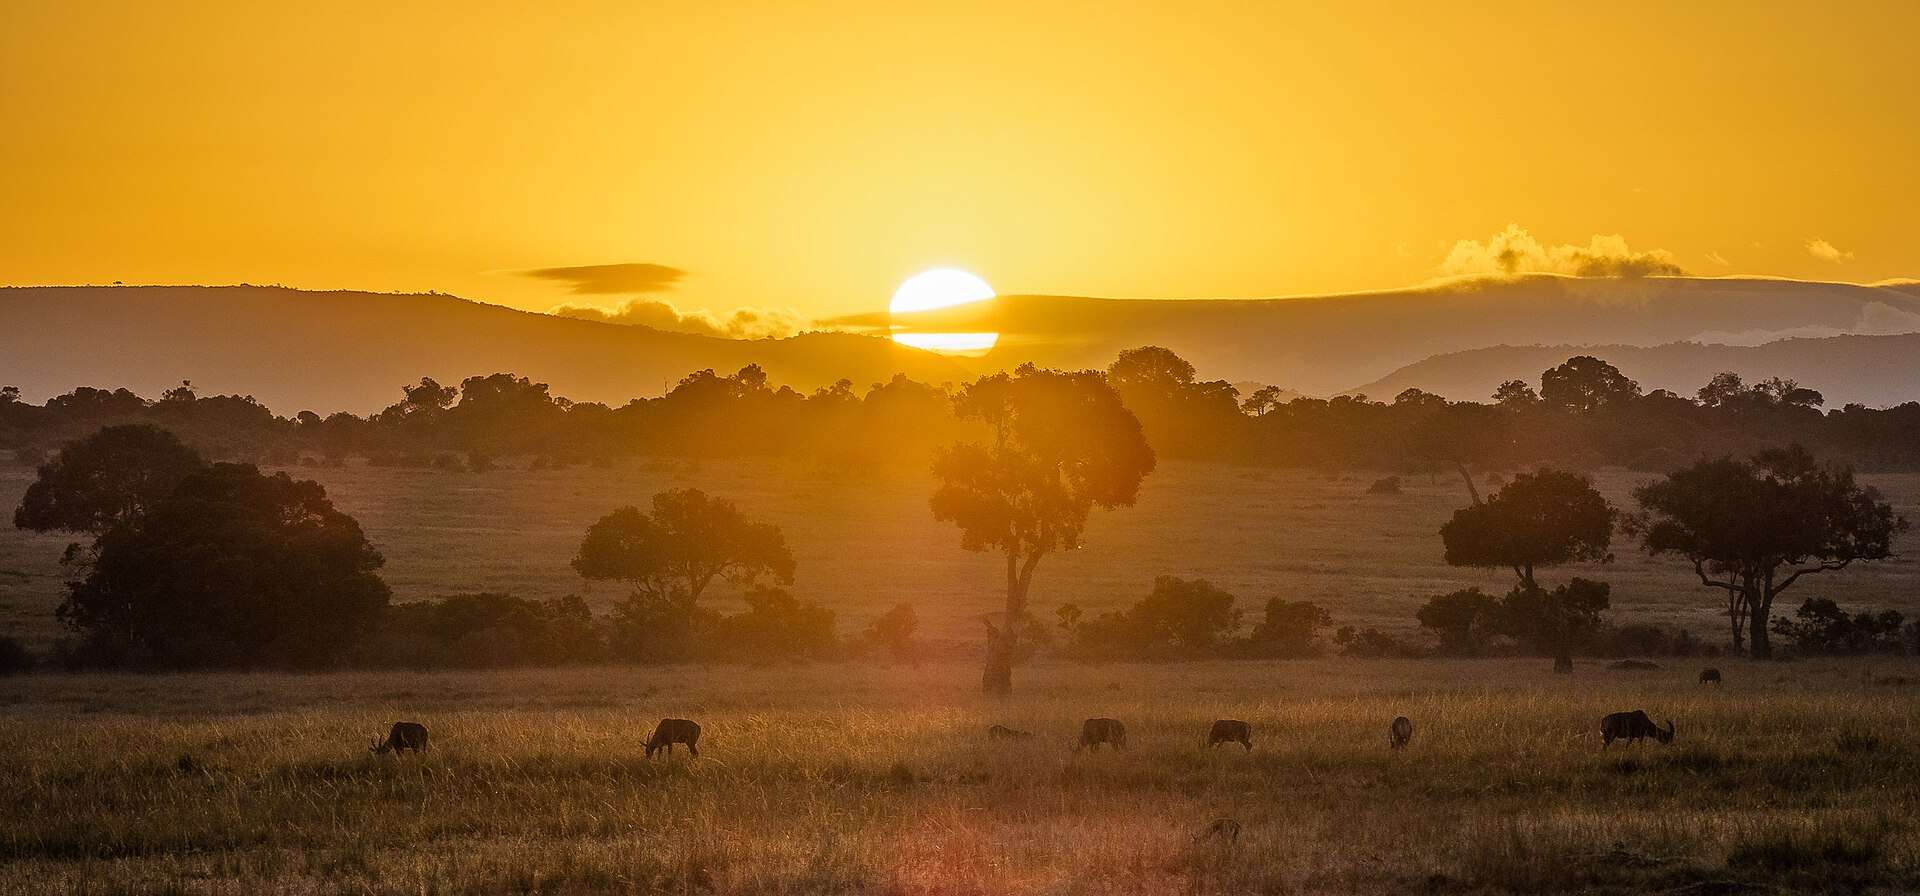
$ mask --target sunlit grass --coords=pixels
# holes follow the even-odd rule
[[[1920,835],[1907,810],[1920,795],[1920,720],[1913,687],[1874,684],[1901,661],[1730,667],[1725,689],[1698,688],[1687,668],[1621,675],[1587,664],[1571,679],[1549,675],[1541,662],[1320,662],[1023,668],[1021,694],[1003,703],[983,702],[970,664],[899,668],[823,665],[770,669],[604,669],[496,674],[268,676],[42,676],[1,681],[0,892],[73,889],[371,892],[1171,892],[1646,889],[1722,880],[1920,885]],[[1598,749],[1598,715],[1637,706],[1680,724],[1675,745]],[[680,714],[703,722],[702,760],[645,761],[642,744],[654,720]],[[370,757],[367,736],[402,716],[430,725],[434,748],[422,757]],[[1080,718],[1108,714],[1128,722],[1130,750],[1073,755],[1068,748]],[[1199,749],[1208,721],[1239,717],[1255,724],[1255,751]],[[1388,751],[1385,723],[1403,712],[1417,723],[1410,750]],[[1237,845],[1195,836],[1222,815],[1244,824]],[[1011,746],[984,739],[992,721],[1035,731],[1036,739]]]

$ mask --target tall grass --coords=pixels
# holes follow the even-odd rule
[[[1776,666],[1731,666],[1725,689],[1697,688],[1689,670],[1625,676],[1585,664],[1572,679],[1548,674],[1540,662],[1327,662],[1024,667],[1015,699],[982,701],[971,665],[667,670],[596,669],[502,674],[262,676],[38,676],[0,681],[0,892],[879,892],[883,893],[1614,892],[1745,883],[1902,888],[1920,886],[1920,828],[1909,816],[1920,791],[1916,689],[1874,685],[1897,661],[1793,664],[1791,681],[1772,681]],[[1679,724],[1674,745],[1600,748],[1596,720],[1607,710],[1640,707]],[[703,723],[702,758],[646,761],[641,746],[654,720],[668,714]],[[370,756],[367,738],[398,717],[430,726],[434,747],[423,756]],[[1074,754],[1068,749],[1082,717],[1111,714],[1129,724],[1129,750]],[[1255,725],[1255,751],[1199,748],[1208,722],[1242,717]],[[1409,750],[1387,750],[1386,721],[1403,712],[1417,724]],[[983,736],[993,721],[1036,731],[1034,740],[1010,745]],[[1238,843],[1199,836],[1219,816],[1242,822]],[[1873,750],[1844,746],[1872,736]]]

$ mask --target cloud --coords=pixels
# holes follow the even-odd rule
[[[621,263],[613,264],[545,268],[517,271],[521,275],[568,284],[572,293],[593,295],[646,293],[670,290],[686,272],[669,266],[644,263]]]
[[[1732,262],[1716,251],[1707,253],[1706,258],[1714,264],[1723,267],[1730,266]]]
[[[1548,273],[1587,277],[1625,278],[1647,276],[1676,276],[1686,274],[1673,260],[1673,254],[1665,250],[1632,251],[1620,235],[1593,235],[1586,246],[1569,245],[1549,246],[1543,244],[1518,225],[1511,224],[1486,241],[1460,240],[1454,244],[1439,269],[1444,275],[1507,275],[1527,273]]]
[[[1820,260],[1837,263],[1851,260],[1855,257],[1852,251],[1842,251],[1826,240],[1818,237],[1808,240],[1805,246],[1809,254]]]
[[[702,309],[682,311],[669,302],[650,299],[631,299],[610,310],[596,306],[563,304],[548,311],[557,316],[632,326],[642,326],[660,330],[737,339],[780,338],[798,333],[808,323],[794,311],[781,309],[740,308],[720,316]]]
[[[1740,331],[1709,331],[1696,334],[1687,341],[1737,346],[1754,346],[1790,338],[1823,338],[1844,335],[1896,335],[1920,332],[1920,314],[1898,308],[1883,302],[1876,301],[1865,304],[1856,323],[1846,327],[1812,325],[1776,330],[1753,329]]]

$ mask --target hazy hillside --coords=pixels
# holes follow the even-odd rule
[[[398,399],[400,387],[427,375],[451,383],[469,375],[509,371],[552,384],[554,393],[578,400],[621,404],[633,397],[655,394],[689,372],[709,367],[728,373],[752,361],[763,365],[773,381],[808,390],[846,376],[862,387],[901,372],[929,382],[958,381],[966,374],[945,358],[865,335],[813,334],[778,340],[741,341],[534,314],[447,296],[302,291],[272,287],[186,287],[45,287],[0,289],[0,383],[19,385],[27,400],[37,401],[80,385],[128,387],[150,397],[186,378],[205,392],[249,393],[282,414],[304,409],[370,412]]]
[[[1920,399],[1920,333],[1895,336],[1841,336],[1812,339],[1789,339],[1752,347],[1685,343],[1648,347],[1614,345],[1502,346],[1444,354],[1412,364],[1354,390],[1377,399],[1389,399],[1408,387],[1416,387],[1454,399],[1486,400],[1501,381],[1519,379],[1537,385],[1540,372],[1576,354],[1592,354],[1612,362],[1648,390],[1664,388],[1689,397],[1717,371],[1734,371],[1750,381],[1770,376],[1788,377],[1823,393],[1830,408],[1856,402],[1870,406],[1886,406]]]
[[[1505,344],[1659,345],[1690,340],[1750,344],[1791,336],[1920,332],[1920,296],[1900,288],[1783,280],[1665,278],[1595,279],[1531,276],[1507,280],[1461,281],[1414,289],[1349,295],[1257,300],[1122,300],[1051,296],[1006,296],[992,303],[916,314],[910,322],[925,330],[997,330],[1003,339],[983,363],[996,367],[1028,359],[1059,366],[1104,366],[1120,349],[1150,343],[1171,347],[1193,362],[1205,377],[1266,382],[1312,394],[1332,394],[1381,378],[1401,367],[1434,355]]]

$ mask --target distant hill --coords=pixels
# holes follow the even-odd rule
[[[1734,371],[1750,382],[1772,376],[1787,377],[1822,392],[1829,408],[1855,402],[1876,407],[1920,400],[1920,334],[1888,336],[1845,336],[1787,339],[1753,347],[1680,343],[1649,347],[1613,345],[1499,346],[1445,354],[1414,363],[1351,391],[1387,401],[1409,386],[1457,400],[1487,400],[1499,382],[1518,378],[1538,387],[1540,372],[1578,354],[1595,355],[1612,363],[1647,390],[1665,388],[1688,398],[1717,371]]]
[[[1583,279],[1538,275],[1507,279],[1454,281],[1412,289],[1345,295],[1260,300],[1126,300],[1053,296],[1005,296],[993,302],[925,312],[904,319],[927,331],[996,331],[1002,334],[998,347],[975,365],[1010,366],[1024,359],[1064,367],[1104,367],[1122,349],[1147,344],[1167,346],[1194,363],[1204,378],[1266,382],[1313,395],[1329,395],[1384,377],[1401,367],[1432,356],[1495,345],[1660,345],[1691,340],[1751,345],[1785,337],[1920,332],[1920,291],[1899,281],[1880,286],[1747,278],[1710,279],[1692,278]]]
[[[862,388],[899,372],[933,383],[966,380],[966,371],[947,358],[869,336],[822,332],[775,340],[741,341],[537,314],[440,295],[314,292],[272,287],[21,287],[0,289],[0,384],[19,385],[26,400],[38,401],[81,385],[127,387],[151,398],[187,378],[203,393],[251,394],[281,415],[301,410],[371,412],[399,399],[401,387],[427,375],[449,384],[476,373],[511,372],[551,384],[555,395],[619,405],[634,397],[656,395],[689,372],[710,367],[727,374],[749,363],[761,364],[773,382],[810,390],[845,376]]]

